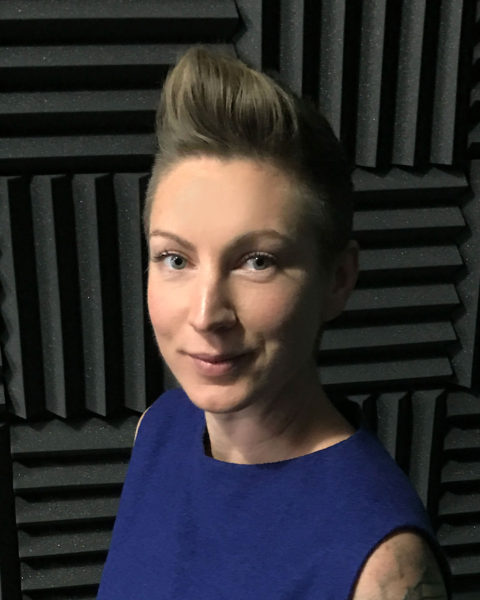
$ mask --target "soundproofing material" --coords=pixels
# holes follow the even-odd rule
[[[446,419],[447,427],[443,445],[444,459],[441,473],[442,493],[439,500],[438,517],[441,524],[438,531],[438,537],[448,556],[456,587],[458,598],[473,600],[479,591],[479,554],[480,540],[479,536],[480,478],[480,396],[463,390],[448,394]]]
[[[32,424],[19,424],[12,428],[11,452],[13,468],[13,484],[18,535],[18,550],[21,563],[22,590],[29,598],[53,589],[83,588],[86,597],[95,598],[95,593],[110,540],[111,531],[118,504],[118,498],[125,475],[137,418],[132,415],[105,421],[95,417],[67,422],[57,419]],[[62,592],[66,598],[70,592]],[[37,597],[59,597],[41,595]]]
[[[320,355],[323,381],[327,385],[361,389],[379,384],[385,389],[393,386],[414,384],[418,387],[451,379],[453,373],[448,349],[457,341],[452,310],[459,302],[454,283],[464,263],[455,241],[467,227],[459,204],[468,192],[468,183],[464,175],[434,168],[420,175],[393,168],[379,175],[359,168],[354,173],[357,207],[354,223],[355,236],[362,249],[360,257],[361,274],[358,285],[342,317],[325,332]]]
[[[146,250],[142,235],[141,213],[155,142],[153,130],[156,104],[167,70],[192,43],[211,44],[267,71],[321,108],[341,138],[354,166],[356,213],[353,230],[361,248],[361,275],[344,314],[326,329],[318,355],[320,375],[328,391],[342,409],[367,422],[412,481],[429,511],[452,570],[454,600],[477,600],[480,596],[480,403],[479,393],[480,173],[479,3],[469,0],[364,0],[221,0],[102,0],[7,0],[0,3],[0,289],[0,600],[94,599],[108,545],[138,416],[172,381],[156,350],[145,306]]]
[[[1,213],[9,239],[2,260],[6,295],[3,307],[7,334],[3,350],[8,362],[6,377],[12,409],[19,417],[28,418],[48,412],[65,418],[87,410],[105,416],[124,406],[142,412],[147,407],[147,391],[151,396],[161,387],[160,368],[145,313],[144,288],[145,263],[140,218],[144,181],[143,175],[122,173],[115,175],[36,176],[30,179],[15,177],[3,179]],[[149,356],[153,358],[148,375],[146,363]]]

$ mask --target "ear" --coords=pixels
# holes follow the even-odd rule
[[[323,316],[323,321],[330,321],[337,317],[343,310],[357,282],[359,266],[359,247],[356,241],[351,240],[346,247],[336,259],[330,276],[328,288],[325,293],[325,298]]]

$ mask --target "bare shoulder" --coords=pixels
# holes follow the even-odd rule
[[[420,535],[410,532],[402,532],[392,536],[380,545],[368,559],[360,576],[352,600],[447,600],[447,593],[442,574],[435,557],[427,542]]]
[[[141,423],[145,415],[149,409],[151,407],[148,407],[142,414],[140,417],[136,427],[135,433],[134,440],[136,440]]]

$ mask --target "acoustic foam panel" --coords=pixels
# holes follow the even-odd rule
[[[11,427],[11,442],[13,465],[13,484],[22,579],[22,592],[36,597],[57,597],[59,591],[67,598],[72,591],[84,590],[94,597],[110,540],[111,529],[118,505],[118,498],[125,475],[137,418],[130,416],[105,421],[97,418],[69,421],[53,420],[35,424],[18,424]],[[50,590],[57,591],[50,596]]]
[[[478,53],[475,2],[351,2],[301,0],[216,2],[138,1],[133,8],[122,2],[23,2],[11,0],[0,5],[0,64],[6,85],[0,95],[0,173],[1,252],[0,257],[3,373],[13,456],[4,444],[0,462],[14,473],[19,551],[13,542],[3,546],[14,569],[0,568],[2,589],[9,583],[9,600],[51,598],[94,598],[131,439],[119,451],[96,444],[101,429],[130,418],[130,437],[138,414],[171,380],[161,369],[143,304],[145,257],[139,216],[154,145],[153,124],[155,105],[167,69],[191,43],[205,42],[237,54],[279,78],[323,108],[357,165],[354,175],[358,210],[354,227],[362,248],[362,277],[344,315],[325,332],[320,372],[331,393],[345,393],[411,478],[431,512],[454,570],[455,600],[473,600],[480,590],[478,539],[478,396],[467,390],[478,384],[478,209],[475,160],[478,156]],[[459,393],[468,398],[462,422],[451,411]],[[15,530],[15,514],[6,511],[11,532]],[[28,440],[30,450],[22,454],[18,439]],[[13,499],[12,474],[3,481]],[[45,442],[55,438],[60,443],[58,452]],[[95,422],[95,437],[87,433],[89,421]],[[25,579],[21,593],[18,561]],[[110,350],[121,364],[109,362]],[[97,420],[91,414],[108,415],[107,420]],[[85,445],[73,434],[78,428]]]

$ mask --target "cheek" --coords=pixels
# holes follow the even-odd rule
[[[274,286],[268,289],[259,290],[257,294],[249,299],[248,307],[244,306],[243,314],[240,318],[248,328],[262,333],[264,337],[280,338],[287,337],[291,341],[297,337],[304,339],[306,332],[317,329],[321,310],[319,293],[310,286],[286,285],[284,286]]]
[[[147,298],[148,310],[150,318],[156,337],[159,342],[161,338],[166,338],[171,336],[171,332],[175,329],[173,326],[175,319],[175,314],[178,310],[178,306],[175,302],[174,298],[174,294],[167,294],[163,292],[162,287],[155,281],[155,277],[150,275],[147,288]]]

